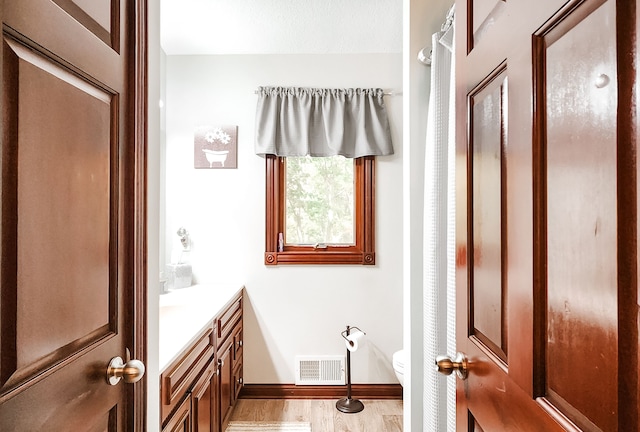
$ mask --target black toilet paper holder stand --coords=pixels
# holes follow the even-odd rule
[[[351,374],[350,355],[351,351],[347,348],[346,359],[347,389],[347,397],[339,400],[336,403],[336,408],[343,413],[355,413],[360,412],[364,409],[364,405],[359,399],[352,399],[351,394]],[[346,330],[340,333],[342,336],[349,345],[353,346],[353,342],[347,338],[349,337],[351,330],[357,330],[365,334],[362,330],[355,326],[346,326]]]

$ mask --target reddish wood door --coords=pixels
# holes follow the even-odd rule
[[[458,349],[468,356],[469,377],[457,383],[457,422],[459,431],[638,431],[638,206],[636,33],[638,19],[635,1],[595,0],[470,0],[457,3],[457,152],[459,160],[457,185],[458,311]]]
[[[143,324],[137,315],[134,288],[144,270],[138,249],[143,244],[137,234],[144,221],[139,200],[145,190],[137,176],[143,175],[135,124],[143,125],[136,110],[141,86],[135,81],[138,64],[134,55],[137,2],[122,0],[3,0],[0,5],[3,26],[1,60],[2,141],[1,146],[1,206],[0,345],[0,431],[121,431],[134,429],[134,387],[121,382],[113,387],[106,382],[107,363],[115,356],[124,357],[127,346],[139,355],[145,342],[134,345],[134,323]]]

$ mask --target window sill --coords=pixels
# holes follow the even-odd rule
[[[265,265],[307,264],[352,265],[375,265],[375,253],[371,252],[367,253],[360,251],[320,250],[311,249],[308,251],[300,251],[266,252],[264,260]]]

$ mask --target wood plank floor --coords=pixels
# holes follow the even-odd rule
[[[312,426],[312,432],[402,432],[402,423],[403,405],[402,400],[360,400],[365,404],[365,409],[359,413],[347,414],[338,411],[335,406],[336,400],[297,399],[238,399],[232,414],[231,421],[291,421],[310,422]]]

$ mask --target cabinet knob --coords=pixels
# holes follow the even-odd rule
[[[241,340],[240,339],[237,343],[237,344],[239,348],[243,346],[243,341]]]
[[[221,369],[224,365],[224,360],[222,359],[218,359],[218,365]]]
[[[242,385],[243,383],[243,379],[241,376],[240,379],[239,377],[237,381],[238,383],[238,384]]]

